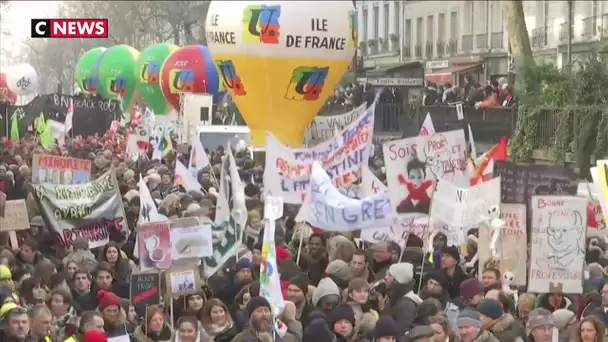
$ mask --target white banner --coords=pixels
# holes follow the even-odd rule
[[[391,207],[389,198],[387,194],[374,194],[361,199],[354,199],[344,196],[332,184],[332,180],[320,164],[315,161],[312,171],[309,190],[302,206],[296,218],[297,222],[307,221],[312,225],[327,231],[351,231],[362,229],[391,226],[395,217]]]
[[[532,196],[531,201],[532,222],[531,253],[528,288],[528,292],[547,293],[557,291],[561,293],[578,294],[582,293],[583,271],[585,256],[585,249],[587,210],[587,199],[573,196]]]
[[[316,116],[311,123],[307,126],[305,135],[306,139],[306,146],[312,146],[331,139],[334,135],[335,130],[339,132],[366,113],[367,103],[363,103],[362,105],[346,113],[337,115],[327,116]]]
[[[446,179],[453,182],[458,182],[462,179],[466,179],[466,184],[470,183],[465,173],[467,153],[465,137],[463,129],[426,136],[421,136],[387,142],[383,144],[383,149],[390,199],[398,214],[428,214],[435,181],[439,179]]]
[[[298,204],[303,203],[303,199],[309,187],[312,165],[314,161],[320,161],[323,167],[329,174],[335,187],[340,189],[359,180],[361,176],[361,166],[367,164],[371,152],[374,126],[375,105],[372,104],[365,114],[349,125],[337,136],[312,148],[291,148],[281,144],[272,134],[267,134],[266,153],[264,176],[264,186],[265,194],[282,197],[285,203]]]
[[[488,181],[480,183],[471,187],[458,187],[446,180],[438,181],[437,190],[434,195],[430,215],[432,219],[448,224],[451,227],[463,227],[476,226],[478,223],[498,217],[500,212],[500,176]]]

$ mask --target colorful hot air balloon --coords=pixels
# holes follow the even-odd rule
[[[89,50],[83,54],[83,55],[79,60],[76,66],[76,70],[75,74],[76,78],[76,82],[83,93],[97,93],[98,82],[96,75],[95,69],[97,61],[106,49],[105,47],[98,47]]]
[[[98,79],[99,85],[98,93],[106,98],[113,99],[120,97],[123,103],[123,109],[127,112],[135,102],[136,83],[135,76],[136,63],[140,53],[135,49],[127,45],[116,45],[104,51],[97,61],[96,68],[96,74]]]
[[[208,47],[197,45],[192,45],[179,48],[172,53],[166,60],[161,69],[161,88],[165,98],[179,113],[180,109],[180,93],[186,93],[209,94],[216,95],[221,91],[218,71],[215,66]]]
[[[6,75],[4,73],[0,73],[0,102],[4,102],[8,101],[10,104],[14,104],[17,100],[17,95],[8,88]]]
[[[241,1],[237,2],[211,1],[205,25],[207,42],[224,83],[251,130],[253,145],[260,146],[265,145],[265,132],[269,131],[284,143],[297,147],[303,143],[305,126],[311,121],[345,73],[353,57],[357,42],[356,14],[351,1],[329,1],[313,5],[304,1],[273,1],[271,5],[260,1]]]
[[[156,115],[163,115],[168,113],[172,108],[166,100],[163,94],[160,84],[160,74],[162,65],[172,52],[179,48],[173,44],[165,43],[153,45],[145,49],[141,54],[137,62],[136,73],[136,78],[139,91],[144,99],[147,106],[151,108]]]

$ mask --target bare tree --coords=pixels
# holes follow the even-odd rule
[[[503,0],[501,3],[504,14],[511,52],[514,59],[516,68],[520,69],[524,66],[529,67],[535,65],[534,57],[533,56],[528,32],[525,19],[522,1],[518,0]],[[524,82],[525,78],[523,77],[518,77],[516,82]],[[519,84],[517,88],[522,89],[526,88],[526,84]]]

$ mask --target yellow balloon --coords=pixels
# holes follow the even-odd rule
[[[265,132],[269,131],[285,144],[295,147],[303,145],[305,126],[312,120],[347,70],[355,51],[357,39],[356,15],[351,1],[329,1],[317,2],[295,1],[212,1],[208,12],[205,26],[208,44],[220,75],[251,130],[253,146],[265,146]]]

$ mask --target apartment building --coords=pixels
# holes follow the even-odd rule
[[[466,74],[472,75],[479,80],[500,77],[508,74],[509,62],[508,51],[509,41],[500,1],[402,1],[385,0],[381,1],[357,1],[357,18],[359,34],[359,64],[365,69],[380,68],[415,61],[425,62],[425,78],[438,83],[459,83]],[[525,18],[535,56],[560,66],[567,62],[566,52],[568,40],[567,19],[568,21],[568,1],[541,1],[524,1]],[[598,40],[608,38],[608,2],[597,0],[573,1],[572,44],[574,58],[585,55]]]

